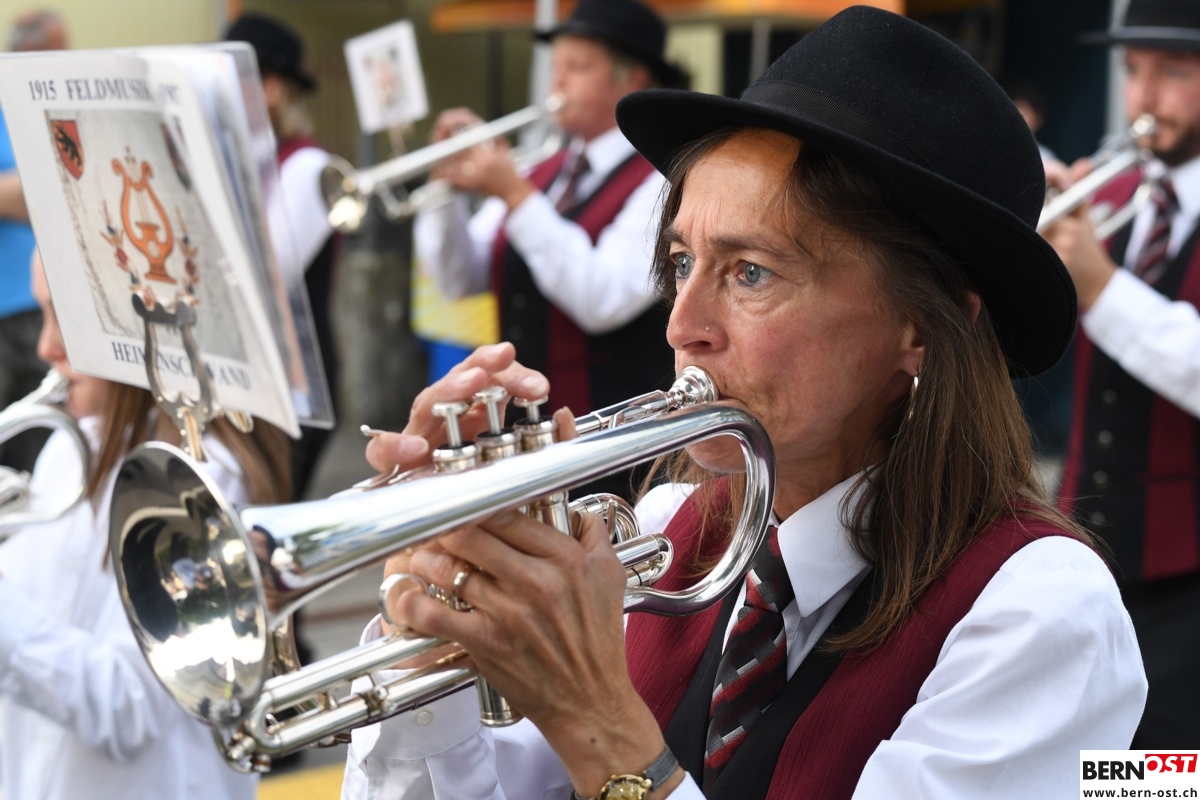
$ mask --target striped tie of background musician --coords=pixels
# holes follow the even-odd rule
[[[741,744],[750,730],[787,682],[786,642],[782,612],[795,598],[780,552],[777,527],[772,526],[747,575],[745,603],[740,609],[718,667],[707,734],[703,783],[707,791]]]
[[[584,152],[580,152],[577,158],[568,161],[563,168],[567,176],[567,181],[555,204],[556,209],[559,214],[564,214],[578,203],[579,183],[591,168]]]
[[[1172,221],[1175,213],[1178,209],[1178,199],[1169,178],[1164,177],[1155,190],[1153,200],[1156,212],[1153,225],[1134,267],[1134,273],[1148,284],[1153,284],[1161,275],[1167,266]]]

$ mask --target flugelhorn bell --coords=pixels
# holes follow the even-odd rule
[[[765,533],[773,495],[773,452],[762,426],[743,409],[711,400],[716,392],[699,384],[694,370],[668,392],[657,392],[579,420],[594,432],[532,452],[455,473],[382,485],[367,491],[294,505],[234,507],[189,456],[163,443],[144,444],[130,455],[118,472],[111,511],[111,548],[121,594],[137,639],[155,674],[183,708],[219,729],[227,758],[238,768],[251,769],[274,755],[322,740],[474,684],[474,669],[450,662],[401,686],[377,686],[365,695],[331,698],[329,688],[443,643],[437,639],[398,634],[286,675],[270,677],[271,633],[288,615],[323,589],[390,554],[508,508],[526,504],[714,436],[732,435],[743,448],[748,490],[729,549],[705,579],[683,591],[671,593],[646,588],[635,574],[626,593],[626,609],[685,615],[708,606],[738,584]],[[617,547],[632,560],[656,554],[663,538],[642,536]],[[303,703],[321,708],[277,724],[280,711]]]

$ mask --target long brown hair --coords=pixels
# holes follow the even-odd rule
[[[900,317],[915,324],[927,345],[918,388],[887,413],[871,444],[885,443],[883,459],[871,465],[865,452],[862,474],[843,502],[841,516],[857,551],[873,566],[878,598],[861,626],[829,643],[835,649],[875,649],[895,632],[931,584],[999,517],[1019,514],[1051,522],[1093,546],[1091,537],[1050,505],[1034,472],[1031,432],[1009,378],[1008,364],[985,307],[977,307],[971,285],[957,262],[913,215],[893,201],[879,185],[837,156],[804,142],[792,171],[786,203],[794,220],[812,219],[857,238],[875,266],[880,289]],[[668,172],[669,189],[663,204],[661,230],[675,221],[688,173],[703,155],[736,132],[728,129],[697,141],[679,155]],[[655,280],[666,298],[675,297],[675,272],[667,242],[660,237],[655,254]],[[672,479],[698,483],[708,474],[682,458],[670,467]],[[740,481],[735,480],[733,508],[739,507]]]
[[[148,441],[155,440],[178,444],[180,439],[178,429],[161,413],[154,413],[155,403],[150,392],[142,388],[116,383],[108,383],[101,410],[100,452],[88,480],[88,497],[94,503],[100,502],[111,473],[134,447]],[[208,425],[208,431],[229,449],[241,467],[251,503],[275,503],[287,501],[291,493],[291,471],[289,450],[286,436],[280,429],[256,419],[252,433],[242,434],[221,416]]]

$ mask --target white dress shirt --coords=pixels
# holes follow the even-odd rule
[[[413,228],[417,257],[447,296],[460,297],[488,290],[493,244],[502,224],[510,244],[524,259],[540,292],[583,330],[591,335],[612,331],[633,320],[658,300],[650,276],[654,245],[657,235],[659,201],[665,179],[655,170],[634,190],[610,225],[601,232],[595,244],[581,226],[559,215],[554,206],[566,183],[561,174],[545,193],[535,192],[509,214],[505,202],[492,196],[471,217],[466,196],[459,193],[453,202],[418,215]],[[617,127],[588,142],[572,141],[568,161],[582,149],[591,167],[578,182],[577,198],[588,198],[635,150]]]
[[[279,166],[279,181],[275,195],[268,203],[268,227],[281,274],[289,286],[303,280],[305,273],[334,231],[328,219],[328,208],[321,193],[320,174],[329,162],[329,154],[319,147],[307,146],[296,150]]]
[[[159,684],[139,650],[120,601],[108,549],[110,483],[96,507],[86,500],[58,520],[24,529],[0,547],[0,693],[6,701],[0,729],[0,759],[2,763],[4,800],[192,800],[199,798],[253,800],[258,780],[232,771],[217,752],[207,727],[189,717]],[[65,434],[55,432],[45,446],[33,472],[32,493],[50,504],[78,479],[78,456]],[[222,445],[209,437],[203,442],[209,454],[207,471],[233,502],[246,502],[237,463]],[[97,418],[80,422],[95,447]]]
[[[1133,629],[1110,571],[1092,550],[1063,536],[1033,541],[1005,562],[943,644],[936,665],[894,735],[879,745],[861,773],[854,797],[864,800],[905,797],[932,800],[1060,798],[1077,797],[1079,749],[1127,749],[1145,704],[1146,681]],[[461,692],[429,706],[354,732],[343,789],[343,800],[368,797],[460,799],[497,798],[561,800],[571,792],[564,767],[531,722],[494,730],[481,727],[475,692]],[[849,479],[792,515],[779,526],[779,542],[797,599],[784,610],[789,677],[817,641],[868,571],[838,519],[838,507],[854,479]],[[644,531],[661,530],[687,492],[665,485],[652,491],[637,508]],[[670,795],[671,800],[701,800],[702,792],[690,776]],[[379,636],[376,620],[364,637]]]
[[[1200,416],[1200,316],[1193,304],[1183,301],[1172,301],[1133,275],[1129,269],[1136,260],[1153,224],[1156,211],[1153,204],[1146,204],[1135,218],[1126,255],[1126,268],[1117,271],[1088,311],[1081,316],[1082,327],[1091,341],[1130,374],[1156,393],[1195,416]],[[1173,258],[1191,235],[1200,217],[1200,157],[1167,172],[1159,162],[1147,168],[1154,175],[1170,174],[1179,203],[1179,208],[1172,221],[1168,255]]]

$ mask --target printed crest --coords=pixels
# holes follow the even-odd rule
[[[61,161],[71,175],[77,180],[81,178],[84,170],[84,152],[76,121],[72,120],[57,120],[51,119],[50,124],[53,141]]]

